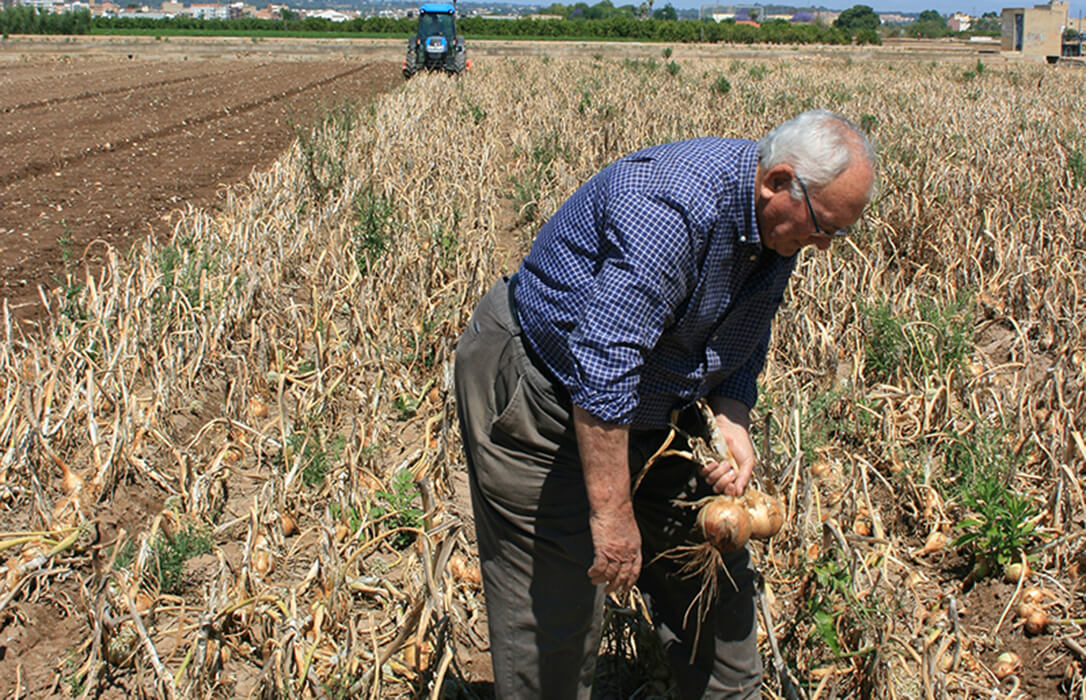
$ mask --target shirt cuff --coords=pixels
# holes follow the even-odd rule
[[[632,421],[634,412],[638,404],[636,397],[623,393],[594,391],[587,389],[581,389],[571,393],[571,402],[602,422],[618,425],[629,425]]]
[[[753,409],[756,403],[758,394],[757,385],[757,377],[741,370],[723,381],[713,390],[712,394],[718,396],[737,400],[746,405],[749,409]]]

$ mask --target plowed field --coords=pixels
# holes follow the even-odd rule
[[[321,110],[346,101],[361,102],[402,82],[392,53],[375,55],[372,46],[353,55],[342,42],[324,42],[336,51],[314,51],[320,41],[262,43],[258,52],[249,40],[187,40],[174,38],[167,42],[144,40],[85,40],[74,46],[39,40],[8,41],[0,51],[0,187],[0,292],[17,318],[34,319],[43,315],[38,287],[58,286],[71,271],[81,280],[84,262],[94,266],[105,250],[104,241],[125,253],[133,242],[148,236],[163,237],[169,234],[171,213],[189,204],[212,208],[222,187],[243,181],[253,168],[267,167]]]

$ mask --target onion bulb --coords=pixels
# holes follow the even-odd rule
[[[1023,590],[1021,598],[1023,603],[1036,606],[1040,605],[1044,602],[1045,590],[1038,586],[1029,586]]]
[[[1002,680],[1007,677],[1017,672],[1021,666],[1021,659],[1018,654],[1011,652],[1004,652],[997,657],[997,661],[993,668],[993,672],[998,680]]]
[[[1011,562],[1004,566],[1003,571],[1005,581],[1009,583],[1016,583],[1022,579],[1026,579],[1030,576],[1032,572],[1028,564],[1028,562],[1024,564],[1020,562]]]
[[[713,499],[699,510],[697,522],[705,540],[718,550],[724,553],[734,552],[743,547],[749,540],[752,530],[751,518],[745,507],[735,499],[724,497]]]
[[[778,500],[753,489],[747,489],[741,501],[745,503],[750,516],[752,527],[751,535],[757,539],[769,539],[778,533],[783,524],[782,506]]]
[[[1028,635],[1034,636],[1043,634],[1047,628],[1049,621],[1049,616],[1044,610],[1039,608],[1032,611],[1025,620],[1025,630]]]
[[[1016,606],[1015,612],[1016,617],[1023,620],[1027,619],[1035,612],[1040,609],[1033,603],[1024,600]]]

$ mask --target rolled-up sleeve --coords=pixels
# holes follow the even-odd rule
[[[676,204],[657,197],[631,192],[611,196],[604,205],[601,252],[589,299],[569,338],[569,348],[574,376],[571,398],[574,403],[601,420],[618,424],[630,423],[637,404],[637,391],[645,356],[655,345],[694,283],[694,242],[684,213]]]

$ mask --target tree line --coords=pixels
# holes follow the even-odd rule
[[[936,37],[950,35],[945,18],[932,9],[920,14],[918,21],[900,28],[883,26],[876,12],[866,5],[857,5],[843,12],[832,24],[791,22],[780,18],[766,21],[757,26],[732,20],[676,20],[671,6],[652,12],[629,5],[616,7],[608,0],[595,4],[551,5],[544,12],[556,16],[550,19],[462,17],[458,21],[459,32],[468,37],[623,39],[681,42],[799,44],[880,44],[884,35]],[[303,17],[284,9],[278,19],[239,18],[227,20],[198,18],[187,15],[158,19],[139,17],[93,17],[85,10],[69,13],[52,13],[25,6],[0,9],[0,34],[84,34],[97,31],[105,33],[131,31],[255,33],[322,33],[407,36],[415,32],[417,21],[411,18],[366,17],[340,22],[318,17]],[[999,22],[993,13],[987,13],[973,32],[999,34]]]
[[[87,34],[91,32],[93,20],[89,10],[81,10],[74,12],[59,13],[45,12],[30,6],[14,6],[0,10],[0,35],[6,37],[11,34],[56,34],[60,35]]]

